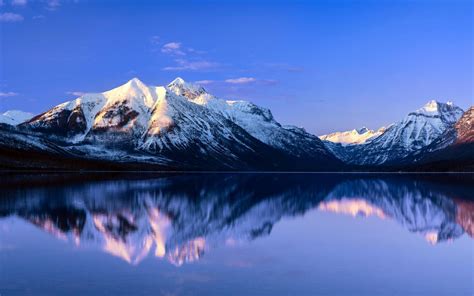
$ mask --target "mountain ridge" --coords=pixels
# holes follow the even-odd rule
[[[119,86],[100,93],[87,93],[77,98],[60,104],[42,113],[14,124],[0,124],[0,147],[8,168],[20,164],[22,155],[30,159],[28,149],[48,160],[63,157],[88,161],[102,161],[143,167],[168,168],[172,170],[335,170],[398,169],[428,162],[438,162],[437,155],[431,153],[436,150],[447,149],[457,141],[465,156],[468,169],[474,168],[474,157],[467,147],[473,142],[472,129],[472,107],[468,110],[469,118],[462,123],[464,111],[450,102],[443,103],[432,100],[417,110],[410,112],[400,121],[375,131],[364,128],[318,136],[309,133],[303,128],[280,124],[273,116],[271,110],[243,100],[226,100],[213,95],[200,85],[187,82],[178,77],[165,86],[148,86],[136,77]],[[456,126],[463,136],[464,141],[459,138]],[[444,160],[458,157],[442,156]],[[450,165],[446,162],[445,166],[448,170]],[[11,156],[17,157],[9,162]]]
[[[409,158],[444,136],[445,132],[453,127],[463,114],[463,110],[450,102],[446,103],[442,103],[432,100],[419,109],[408,113],[403,119],[389,126],[384,132],[365,143],[345,146],[334,143],[327,143],[328,147],[341,159],[348,163],[356,165],[399,165],[401,160]]]
[[[136,77],[123,84],[106,92],[85,94],[73,100],[65,102],[18,125],[18,129],[55,142],[65,150],[73,154],[111,161],[122,161],[125,156],[131,161],[168,166],[179,169],[243,170],[254,169],[328,169],[339,166],[343,163],[333,155],[318,138],[304,131],[285,128],[275,120],[269,110],[246,101],[226,101],[213,96],[200,87],[186,82],[179,77],[166,86],[147,86]]]

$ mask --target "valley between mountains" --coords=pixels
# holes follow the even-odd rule
[[[374,131],[364,128],[346,132],[340,132],[318,137],[299,127],[282,125],[273,116],[270,110],[246,101],[221,99],[209,93],[202,87],[177,78],[166,86],[149,86],[135,78],[120,86],[102,93],[89,93],[70,101],[60,104],[41,114],[35,115],[19,111],[9,111],[0,115],[0,168],[12,170],[22,169],[61,170],[150,170],[195,171],[219,170],[268,171],[366,171],[370,170],[393,171],[474,171],[474,147],[473,106],[465,111],[451,103],[431,101],[419,109],[409,113],[400,121]]]

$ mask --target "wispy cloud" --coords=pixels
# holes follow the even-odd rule
[[[27,5],[27,0],[14,0],[10,3],[14,6],[23,6]]]
[[[150,41],[152,45],[159,45],[161,41],[160,37],[156,35],[155,35],[151,37],[150,36]]]
[[[198,80],[200,81],[196,81],[193,83],[200,85],[207,85],[217,82],[213,80]]]
[[[1,13],[0,16],[0,22],[20,22],[24,20],[24,18],[22,15],[14,13],[7,12],[5,13]]]
[[[161,52],[167,54],[173,55],[182,56],[186,55],[185,51],[184,53],[181,47],[181,43],[177,42],[171,42],[163,45],[162,49],[161,47]]]
[[[245,84],[252,83],[256,82],[256,79],[252,77],[241,77],[237,78],[227,79],[225,81],[226,83],[235,84]]]
[[[61,5],[61,4],[60,0],[47,0],[46,3],[46,9],[52,11],[57,10]]]
[[[173,66],[164,67],[163,70],[168,71],[177,71],[188,70],[193,71],[206,70],[210,70],[218,67],[219,65],[218,63],[202,60],[191,61],[186,59],[176,59],[175,61],[177,65]]]
[[[0,0],[0,7],[4,5],[4,4],[3,0]]]
[[[36,15],[31,18],[34,20],[44,19],[46,17],[43,15]]]
[[[69,91],[65,93],[69,95],[77,96],[80,97],[78,96],[82,96],[87,93],[79,91],[78,91]]]
[[[182,43],[177,41],[170,42],[164,43],[162,46],[161,39],[157,36],[152,36],[150,40],[152,45],[152,51],[156,52],[159,49],[161,53],[173,58],[174,64],[162,68],[163,71],[210,71],[215,69],[221,66],[221,64],[210,60],[202,56],[207,53],[201,50],[197,50],[193,48],[189,47],[185,47]]]
[[[19,93],[11,92],[0,92],[0,97],[11,97],[19,95],[17,94]]]

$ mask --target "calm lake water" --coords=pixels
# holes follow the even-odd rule
[[[0,175],[0,295],[327,295],[473,295],[474,176],[470,175],[245,174],[224,174],[166,175],[148,174],[46,175]]]

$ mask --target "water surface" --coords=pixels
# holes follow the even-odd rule
[[[371,175],[313,174],[206,174],[166,176],[153,174],[101,175],[35,175],[2,176],[0,207],[0,295],[7,295],[258,295],[473,295],[473,268],[474,202],[473,175]]]

